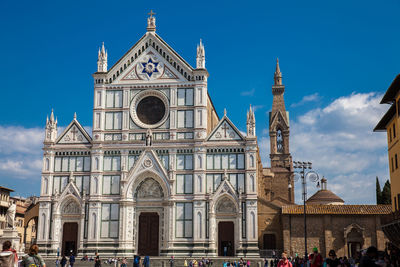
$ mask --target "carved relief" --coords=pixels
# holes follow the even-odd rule
[[[62,213],[65,214],[79,214],[80,212],[80,208],[76,202],[72,200],[71,200],[65,204],[62,210]]]
[[[236,212],[236,209],[234,204],[229,198],[225,197],[218,202],[216,209],[216,212],[219,213],[231,213]]]
[[[161,198],[164,196],[163,191],[159,183],[152,178],[147,178],[143,181],[142,181],[138,188],[136,192],[136,198],[148,199],[148,198],[152,199],[153,198]]]

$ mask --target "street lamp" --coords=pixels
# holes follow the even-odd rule
[[[314,171],[310,169],[312,169],[312,163],[310,162],[305,162],[295,161],[293,162],[295,171],[294,172],[294,182],[297,182],[299,178],[300,177],[302,181],[302,194],[303,202],[304,224],[304,232],[305,240],[304,238],[305,248],[305,258],[306,262],[308,261],[307,244],[307,234],[306,215],[306,211],[307,189],[306,184],[308,179],[315,184],[317,181],[319,186],[319,181],[318,183],[319,178],[318,174]]]

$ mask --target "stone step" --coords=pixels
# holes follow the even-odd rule
[[[169,257],[150,257],[150,267],[170,267]],[[213,262],[212,267],[222,267],[224,261],[237,261],[241,258],[229,257],[219,257],[217,258],[210,258]],[[184,267],[184,260],[186,259],[189,264],[189,261],[194,259],[198,260],[202,259],[192,257],[194,258],[174,258],[174,267]],[[264,259],[260,258],[253,258],[249,259],[251,267],[264,267]],[[83,261],[77,260],[74,265],[74,267],[94,267],[94,261]],[[55,259],[45,258],[46,267],[56,267],[55,263]],[[113,262],[112,264],[104,263],[106,259],[102,259],[102,267],[114,267]],[[129,267],[133,267],[133,258],[129,258],[127,266]],[[268,259],[269,263],[272,259]],[[121,266],[118,263],[117,267]]]

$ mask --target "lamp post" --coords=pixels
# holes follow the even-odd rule
[[[307,189],[307,179],[309,179],[312,183],[318,182],[319,178],[318,174],[314,171],[310,169],[312,169],[312,163],[310,162],[306,162],[294,161],[294,167],[295,171],[294,178],[294,182],[297,182],[298,178],[300,177],[302,181],[302,194],[303,202],[304,224],[304,235],[305,253],[305,257],[306,263],[308,262],[307,243],[307,232],[306,215],[306,211]]]

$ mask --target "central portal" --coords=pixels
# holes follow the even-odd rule
[[[78,223],[64,223],[63,229],[62,250],[62,255],[69,256],[70,256],[72,252],[74,255],[77,255],[77,251]]]
[[[219,222],[218,227],[218,255],[221,256],[234,256],[234,223],[232,222]]]
[[[139,255],[146,256],[158,256],[159,252],[159,217],[157,213],[150,213],[148,212],[144,213],[142,212],[139,217],[139,234],[138,251]]]

